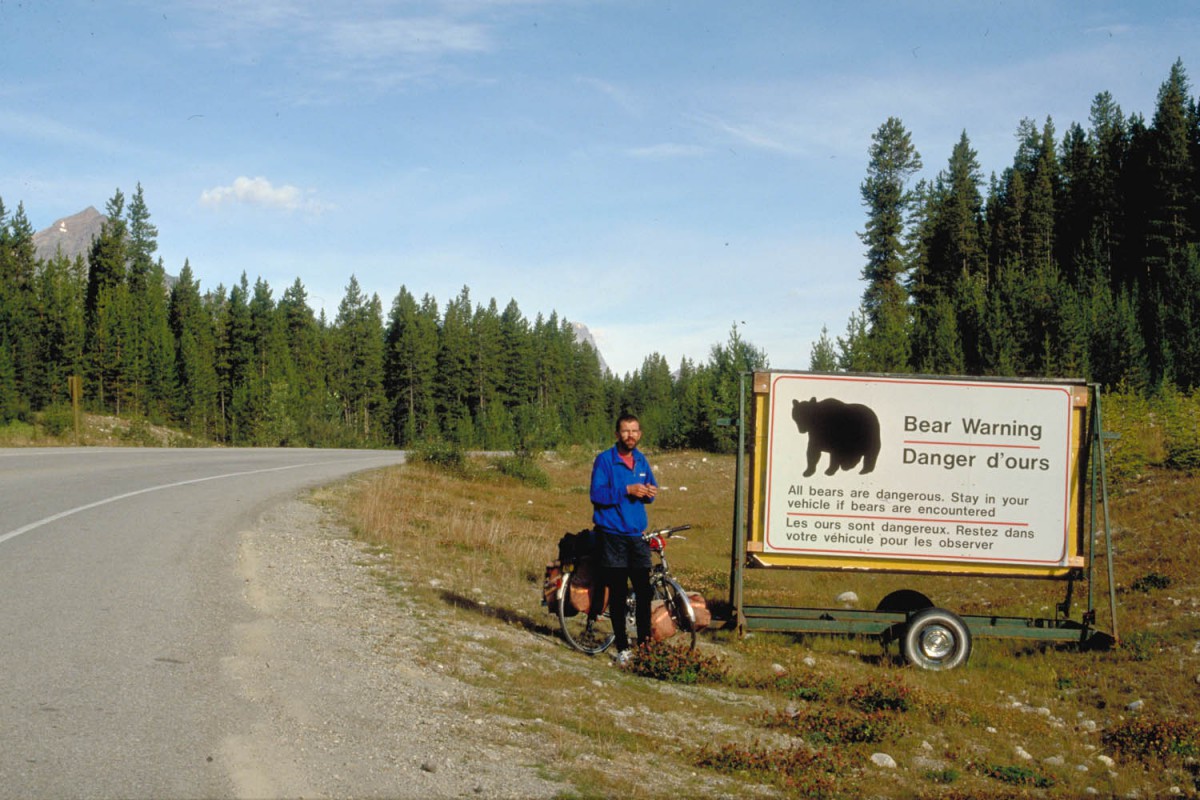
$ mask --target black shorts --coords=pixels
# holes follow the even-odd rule
[[[650,569],[652,565],[649,544],[639,535],[624,535],[605,532],[599,532],[598,553],[600,566],[605,568]]]

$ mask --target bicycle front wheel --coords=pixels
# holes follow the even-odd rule
[[[693,620],[688,612],[689,602],[680,585],[668,576],[655,585],[655,599],[662,600],[675,624],[677,632],[669,641],[672,645],[684,647],[689,650],[694,649],[697,637]]]
[[[557,613],[564,639],[574,648],[588,654],[598,654],[607,649],[612,643],[615,637],[607,610],[593,617],[590,613],[577,611],[571,602],[571,583],[575,573],[568,573],[563,580],[563,585],[559,592]]]

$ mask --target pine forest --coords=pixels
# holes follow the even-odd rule
[[[81,375],[84,408],[175,426],[200,442],[271,446],[404,446],[433,440],[487,450],[527,450],[606,440],[616,414],[629,409],[642,416],[648,446],[730,452],[735,441],[727,419],[736,414],[741,373],[768,366],[768,354],[742,338],[736,324],[702,364],[650,354],[637,371],[619,377],[602,368],[598,354],[555,312],[528,318],[513,298],[505,306],[472,298],[468,286],[444,302],[403,286],[387,307],[350,276],[333,320],[313,312],[300,279],[279,293],[260,279],[205,290],[186,261],[173,279],[156,253],[158,233],[139,184],[129,199],[118,189],[106,205],[106,222],[85,257],[37,259],[24,206],[11,211],[0,200],[0,425],[62,415],[69,404],[68,378]],[[1083,378],[1143,398],[1167,392],[1193,393],[1200,384],[1200,110],[1180,61],[1160,87],[1151,119],[1125,113],[1107,92],[1094,97],[1087,126],[1072,122],[1060,136],[1051,119],[1018,121],[1013,164],[986,178],[965,130],[935,178],[915,180],[925,165],[901,119],[889,117],[872,136],[861,193],[865,213],[861,304],[837,337],[825,330],[812,349],[810,369],[818,371]]]

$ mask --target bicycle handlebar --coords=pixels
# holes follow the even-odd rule
[[[668,538],[679,532],[691,529],[691,524],[686,524],[652,531],[647,531],[642,534],[642,538],[647,540],[656,536],[664,536]]]

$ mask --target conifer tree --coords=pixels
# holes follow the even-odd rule
[[[891,117],[873,134],[867,178],[859,189],[868,212],[866,230],[858,235],[867,248],[863,277],[867,284],[861,304],[867,317],[871,342],[871,368],[880,371],[897,371],[907,369],[910,354],[908,342],[908,295],[901,278],[907,266],[904,232],[907,215],[914,196],[906,183],[922,166],[920,155],[912,144],[910,135],[898,118]]]
[[[300,440],[311,445],[321,444],[326,437],[324,429],[328,423],[326,409],[328,399],[322,333],[316,317],[307,300],[307,291],[298,277],[281,297],[277,309],[288,353],[287,360],[292,370],[289,389],[289,416],[298,423]]]
[[[1023,225],[1023,231],[1025,238],[1022,261],[1027,269],[1045,267],[1053,262],[1055,218],[1055,200],[1060,180],[1053,124],[1048,118],[1040,135],[1034,130],[1032,143],[1033,162],[1029,180],[1030,191],[1028,213]]]
[[[252,331],[249,308],[249,287],[247,275],[243,272],[238,283],[230,289],[227,298],[220,297],[224,288],[218,287],[219,312],[218,317],[217,359],[219,384],[219,397],[222,419],[222,434],[228,443],[243,446],[251,444],[254,426],[250,392],[253,358]]]
[[[203,305],[198,283],[195,279],[189,263],[186,260],[171,294],[169,309],[170,328],[176,344],[175,359],[178,383],[174,406],[176,416],[191,434],[203,439],[217,434],[218,409],[217,400],[218,396],[215,341],[211,318]]]
[[[43,400],[47,387],[39,387],[35,382],[38,366],[37,324],[42,311],[38,306],[34,283],[36,267],[33,243],[33,232],[21,203],[10,220],[6,220],[2,204],[0,204],[0,337],[6,340],[9,362],[12,373],[14,398],[20,413],[28,412],[32,400],[37,406]]]
[[[341,401],[345,425],[352,435],[367,443],[382,433],[382,419],[375,419],[382,403],[383,343],[382,307],[377,294],[368,298],[362,293],[356,278],[352,275],[335,320],[334,380],[333,387]]]
[[[473,395],[471,369],[471,330],[472,309],[468,287],[464,286],[459,295],[447,303],[441,322],[437,360],[438,389],[437,393],[438,413],[442,430],[454,441],[463,446],[473,445],[474,429],[470,404]]]
[[[389,318],[385,346],[383,389],[391,405],[390,427],[393,444],[409,445],[438,430],[436,422],[435,385],[437,377],[438,329],[436,302],[427,296],[427,304],[423,310],[406,287],[402,286],[393,303]]]
[[[37,345],[35,372],[29,398],[32,408],[39,409],[67,399],[67,377],[82,374],[83,360],[83,316],[86,267],[81,256],[73,263],[60,253],[48,261],[42,263],[36,275],[36,304],[39,310],[35,334]]]
[[[87,358],[87,373],[85,387],[101,406],[119,411],[120,403],[119,393],[123,384],[123,348],[125,344],[125,330],[118,324],[127,306],[125,295],[127,280],[126,225],[124,218],[124,196],[118,188],[107,204],[105,220],[89,251],[88,262],[89,267],[85,306],[85,351]]]
[[[472,378],[472,396],[470,407],[479,415],[492,401],[501,403],[500,388],[504,381],[500,313],[494,297],[486,307],[480,305],[475,308],[470,327],[470,367]]]
[[[821,335],[813,345],[811,351],[809,370],[817,372],[834,372],[838,370],[837,351],[829,335],[827,326],[822,326]]]
[[[514,298],[508,304],[500,316],[500,329],[501,355],[505,379],[500,389],[507,405],[511,408],[534,404],[536,396],[536,372],[532,331],[529,323],[520,310]]]

